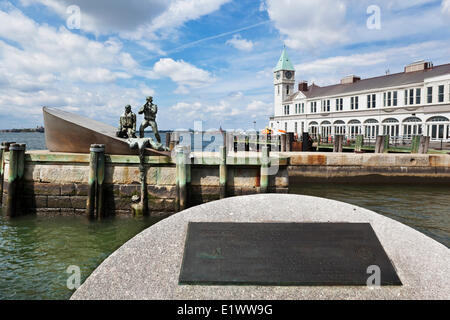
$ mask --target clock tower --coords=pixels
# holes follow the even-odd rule
[[[286,48],[284,48],[280,58],[277,65],[274,69],[274,106],[275,116],[280,116],[284,115],[283,101],[289,96],[294,93],[295,79],[295,69],[293,65],[286,52]]]

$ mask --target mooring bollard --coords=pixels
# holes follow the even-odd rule
[[[422,138],[422,136],[420,135],[415,135],[412,137],[411,146],[411,153],[414,154],[419,152],[419,148]]]
[[[105,146],[103,145],[93,144],[95,145],[91,145],[90,152],[90,168],[89,172],[88,193],[86,212],[87,216],[91,218],[98,218],[102,217],[104,208],[103,203],[104,198],[103,193],[104,171],[104,158]]]
[[[220,149],[220,159],[219,174],[220,194],[220,199],[222,199],[226,198],[227,178],[227,167],[226,163],[227,153],[226,149],[227,150],[225,146],[221,146]]]
[[[343,150],[344,135],[335,135],[334,141],[333,152],[342,152]]]
[[[418,151],[419,154],[427,154],[429,149],[430,137],[428,136],[421,136],[420,143]]]
[[[15,144],[11,144],[9,150],[10,150],[9,161],[8,189],[7,191],[6,214],[9,217],[14,217],[19,215],[18,206],[19,191],[19,187],[20,181],[18,176],[20,172],[23,178],[24,167],[23,169],[24,162],[22,153],[23,154],[25,149],[23,145]]]
[[[364,143],[364,136],[362,135],[357,135],[356,137],[355,146],[355,150],[353,151],[358,152],[362,152],[362,148]]]
[[[269,150],[267,146],[263,146],[262,149],[261,165],[260,182],[260,192],[263,193],[267,193],[268,191],[269,179],[268,170],[269,172],[270,160],[269,156],[270,158]]]

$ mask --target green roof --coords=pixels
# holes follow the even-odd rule
[[[277,65],[274,70],[274,72],[281,71],[279,70],[284,70],[295,71],[295,69],[292,63],[287,55],[286,50],[285,48],[284,48],[280,58]]]

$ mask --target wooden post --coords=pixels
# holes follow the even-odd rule
[[[98,176],[99,161],[99,157],[102,152],[103,154],[105,149],[103,145],[93,144],[90,148],[90,167],[89,172],[88,191],[88,195],[86,208],[86,213],[89,218],[98,218],[98,211],[96,213],[96,206],[98,210],[98,196],[97,197],[98,191],[97,192],[99,186],[98,183],[99,174]]]
[[[421,140],[421,135],[415,135],[412,137],[411,144],[411,153],[413,154],[418,153]]]
[[[179,133],[175,131],[171,133],[170,138],[171,136],[170,141],[169,148],[171,152],[179,143]]]
[[[4,156],[6,152],[6,147],[3,142],[0,147],[0,209],[3,201],[3,192],[4,174]]]
[[[262,149],[261,165],[260,182],[260,192],[262,193],[266,193],[268,192],[269,178],[268,174],[270,163],[270,158],[269,150],[267,146],[263,146]]]
[[[419,145],[418,152],[420,154],[427,154],[428,152],[430,140],[430,137],[428,136],[421,136]]]
[[[375,153],[388,153],[389,145],[389,135],[380,135],[376,137]]]
[[[227,180],[227,167],[226,162],[227,154],[227,150],[225,146],[221,146],[220,149],[220,160],[219,173],[220,199],[222,199],[226,198]]]
[[[6,159],[6,153],[9,152],[10,145],[16,143],[14,142],[2,142],[1,146],[0,163],[0,205],[4,204],[3,203],[4,182],[7,179],[4,175],[4,170]]]
[[[100,220],[106,216],[104,202],[105,202],[104,193],[105,168],[105,145],[98,145],[99,150],[98,154],[97,175],[97,188],[96,186],[97,191],[96,198],[97,216]]]
[[[389,151],[390,140],[390,136],[389,135],[385,135],[384,146],[384,153],[388,153]]]
[[[182,147],[179,147],[176,152],[177,178],[178,204],[179,202],[179,211],[182,211],[186,209],[186,204],[187,196],[186,185],[187,177],[186,164],[184,150]]]
[[[334,142],[333,152],[343,152],[343,149],[344,135],[335,135]]]
[[[166,147],[170,149],[171,135],[171,133],[170,132],[166,132],[166,138],[165,140],[166,144],[165,142]]]
[[[260,150],[260,136],[258,130],[256,133],[256,151],[259,152]]]
[[[9,165],[8,186],[8,190],[6,206],[6,216],[10,217],[14,217],[18,215],[17,204],[18,206],[18,197],[20,196],[18,193],[18,186],[19,182],[18,175],[20,171],[23,177],[23,163],[21,152],[25,150],[24,149],[23,145],[15,144],[10,145]],[[19,166],[22,166],[20,169]]]
[[[355,146],[355,150],[353,151],[357,152],[361,152],[362,150],[362,149],[364,142],[364,136],[362,135],[357,135],[356,137]]]
[[[293,133],[287,133],[286,136],[286,147],[285,145],[286,152],[291,152],[291,147],[293,139]]]
[[[191,146],[186,146],[185,148],[185,152],[186,170],[186,207],[190,206],[191,189],[191,185],[192,173],[191,174],[192,163],[190,155],[191,153]]]
[[[286,152],[286,134],[281,134],[280,137],[281,150],[279,151],[283,152]]]

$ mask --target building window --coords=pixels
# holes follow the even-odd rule
[[[295,122],[295,133],[299,132],[298,131],[298,124],[299,123]]]
[[[286,89],[286,94],[289,95],[289,88],[290,90],[289,84]]]
[[[395,91],[393,93],[393,106],[397,106],[398,104],[398,93],[399,92]]]
[[[305,113],[305,111],[304,107],[305,103],[302,103],[301,106],[301,113]]]
[[[340,98],[336,99],[336,111],[342,111],[343,109],[343,98]]]
[[[322,112],[329,112],[330,110],[330,100],[323,100],[322,103]]]
[[[295,114],[299,113],[298,112],[298,106],[299,105],[295,104]]]
[[[416,90],[416,104],[421,104],[421,90],[422,89],[418,88]]]
[[[408,105],[408,90],[405,90],[404,93],[404,105]]]
[[[444,85],[440,85],[438,88],[438,102],[444,102]]]
[[[370,95],[367,95],[367,108],[375,108],[376,106],[376,95],[374,94]]]
[[[316,113],[317,111],[317,102],[315,101],[316,102],[311,102],[311,113]]]
[[[351,110],[357,110],[359,106],[358,107],[359,102],[358,104],[358,98],[357,96],[355,97],[351,97]]]
[[[409,92],[409,104],[412,105],[414,104],[414,89],[410,89]]]
[[[432,87],[428,87],[427,90],[427,103],[432,103],[432,90],[433,92],[432,88],[433,89]]]

